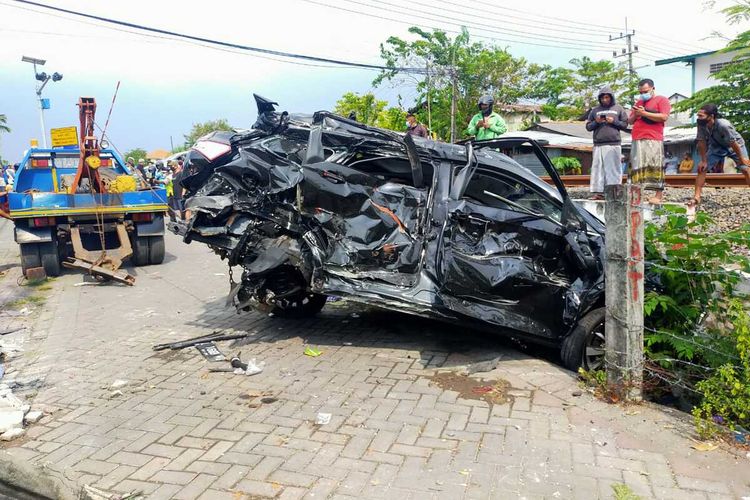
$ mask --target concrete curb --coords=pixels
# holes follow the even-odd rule
[[[0,492],[7,494],[16,492],[19,498],[43,498],[63,500],[77,500],[81,497],[79,492],[80,488],[73,484],[60,473],[43,466],[33,465],[26,460],[17,457],[7,450],[1,450],[0,455]]]

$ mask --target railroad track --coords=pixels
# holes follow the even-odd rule
[[[706,186],[719,187],[748,187],[743,174],[707,174]],[[665,176],[666,185],[670,187],[693,187],[698,174],[671,174]],[[590,175],[564,175],[560,177],[566,187],[585,187],[590,185]],[[548,176],[542,176],[541,178],[551,185],[553,180]],[[623,183],[627,181],[627,176],[623,175],[622,179]]]

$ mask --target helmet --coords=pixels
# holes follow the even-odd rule
[[[494,100],[492,96],[490,95],[483,95],[479,100],[478,102],[478,106],[482,104],[488,104],[490,108],[494,105]]]
[[[492,112],[492,108],[494,103],[494,98],[490,95],[483,95],[478,102],[478,106],[480,110],[485,116],[489,116]],[[482,103],[487,105],[487,110],[482,111],[481,107]]]

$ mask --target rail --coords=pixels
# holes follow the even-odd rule
[[[706,186],[719,187],[748,187],[743,174],[707,174],[706,181]],[[670,187],[694,187],[697,174],[670,174],[665,176],[666,185]],[[561,179],[566,187],[584,187],[589,186],[590,180],[590,175],[562,175]],[[540,177],[549,184],[554,184],[548,175]],[[623,183],[627,181],[627,176],[623,174],[622,179]]]

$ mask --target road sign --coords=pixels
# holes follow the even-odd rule
[[[46,109],[50,109],[50,99],[46,98],[42,98],[41,100],[40,98],[41,108],[41,109],[45,110]]]
[[[78,146],[78,138],[77,127],[73,126],[72,127],[56,128],[51,129],[50,131],[52,147],[74,146]]]

